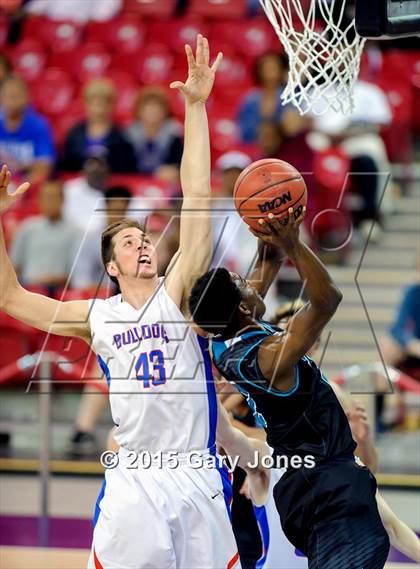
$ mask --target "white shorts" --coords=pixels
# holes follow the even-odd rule
[[[175,468],[154,466],[138,469],[129,469],[123,453],[119,452],[120,462],[116,469],[107,469],[102,490],[98,498],[95,516],[93,542],[87,569],[240,569],[238,550],[232,530],[230,516],[231,484],[227,470],[220,467],[214,468],[203,467],[196,469],[182,462]]]

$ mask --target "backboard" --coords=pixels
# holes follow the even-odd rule
[[[355,22],[357,31],[360,36],[373,39],[389,39],[401,37],[420,35],[420,0],[356,0],[356,9]]]

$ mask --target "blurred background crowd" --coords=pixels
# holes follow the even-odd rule
[[[326,371],[348,378],[343,370],[354,364],[364,365],[379,359],[376,337],[380,340],[384,362],[397,367],[409,363],[410,377],[420,377],[420,293],[415,266],[418,254],[418,136],[420,132],[420,53],[413,39],[367,43],[355,89],[355,110],[346,116],[330,112],[323,116],[300,115],[293,106],[283,106],[280,98],[288,77],[288,60],[274,32],[255,0],[230,0],[220,3],[203,0],[1,0],[0,25],[0,163],[7,163],[16,178],[32,180],[32,190],[3,220],[7,242],[22,285],[61,298],[87,298],[114,292],[100,260],[100,234],[106,225],[125,216],[144,218],[157,246],[162,274],[176,249],[180,190],[179,173],[183,144],[183,101],[179,93],[169,91],[170,81],[186,79],[184,43],[193,44],[198,31],[208,36],[213,56],[220,50],[224,56],[208,106],[213,172],[215,255],[212,262],[246,274],[255,258],[255,240],[237,218],[232,199],[234,184],[242,169],[254,160],[271,156],[287,160],[303,173],[310,194],[304,237],[333,269],[349,303],[340,311],[332,338],[334,350],[325,355]],[[74,341],[70,348],[13,322],[1,314],[4,345],[0,359],[0,383],[5,389],[26,374],[20,358],[47,346],[75,363],[72,373],[60,370],[65,377],[76,378],[87,352]],[[96,411],[79,412],[71,449],[93,448],[93,428],[103,408],[98,401]],[[383,397],[378,399],[380,429],[405,425],[407,405],[402,397],[388,409]],[[362,256],[367,266],[366,289],[374,314],[369,325],[353,280],[366,244],[373,257]],[[300,288],[286,270],[269,298],[269,316],[273,316],[279,303],[297,296]],[[418,416],[409,423],[418,429]]]

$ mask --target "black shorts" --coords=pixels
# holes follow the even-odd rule
[[[380,518],[376,501],[376,480],[367,467],[359,466],[354,460],[350,459],[333,464],[318,465],[312,469],[288,470],[274,488],[274,497],[283,529],[290,542],[308,557],[309,569],[381,569],[385,564],[389,550],[389,539]]]

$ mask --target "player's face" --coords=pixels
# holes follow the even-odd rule
[[[120,275],[116,276],[126,276],[143,279],[151,278],[157,275],[157,256],[156,251],[149,236],[133,226],[120,231],[114,237],[114,255],[115,263],[118,268]]]
[[[256,289],[245,279],[236,273],[230,273],[233,281],[239,289],[242,297],[242,301],[246,306],[251,313],[253,317],[257,319],[261,318],[266,311],[266,307],[263,299]]]

